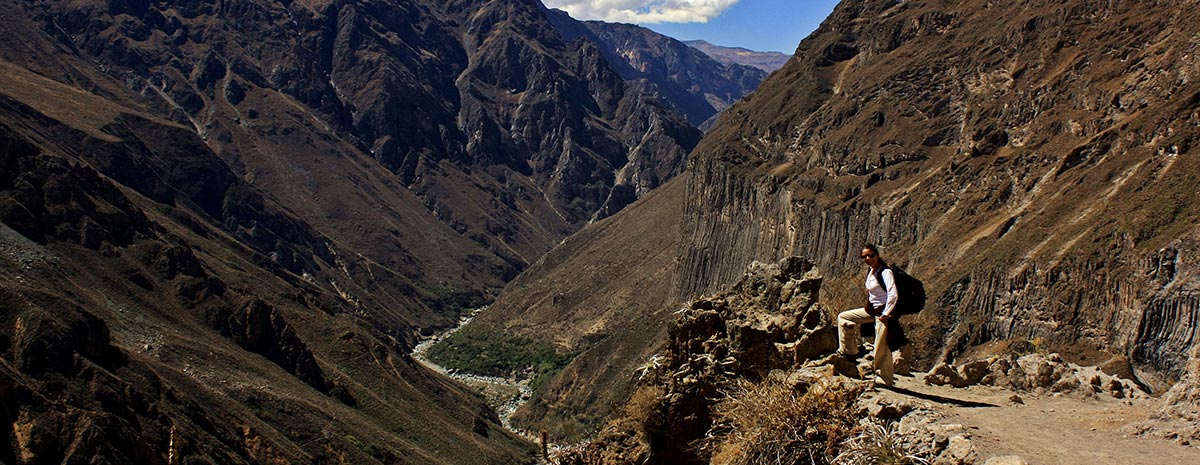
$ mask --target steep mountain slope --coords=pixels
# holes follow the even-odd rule
[[[877,241],[930,285],[933,306],[913,322],[922,330],[922,360],[951,357],[970,345],[997,338],[1042,338],[1051,347],[1128,355],[1141,367],[1178,375],[1195,340],[1200,278],[1194,266],[1200,210],[1195,203],[1196,164],[1187,162],[1196,143],[1200,87],[1193,77],[1198,63],[1197,17],[1161,14],[1189,1],[1150,11],[1130,3],[1024,2],[1019,4],[881,1],[843,4],[762,92],[756,93],[698,148],[691,171],[693,207],[685,214],[682,293],[704,292],[737,275],[731,263],[757,256],[806,255],[833,270],[858,271],[858,244]],[[731,260],[711,263],[706,249],[730,248]],[[997,21],[996,8],[1010,12]]]
[[[6,463],[164,463],[173,428],[185,463],[520,463],[528,460],[528,444],[500,428],[496,416],[475,394],[423,368],[407,355],[418,334],[452,324],[463,308],[481,304],[500,286],[575,228],[616,211],[678,172],[700,133],[655,98],[628,86],[591,44],[563,42],[536,1],[180,1],[0,1],[0,262],[0,388],[7,425],[0,460]]]
[[[471,325],[502,333],[528,335],[578,354],[560,375],[540,389],[530,403],[518,411],[514,421],[524,426],[548,429],[557,438],[577,438],[602,419],[625,397],[624,386],[633,378],[633,368],[649,359],[657,349],[653,341],[661,341],[673,307],[671,288],[676,279],[678,243],[685,183],[682,177],[657,190],[622,213],[596,223],[571,236],[510,283],[494,304],[475,318]]]
[[[97,62],[106,73],[141,95],[137,104],[193,127],[234,170],[319,229],[381,265],[408,275],[418,289],[478,300],[479,289],[494,289],[566,235],[595,217],[610,214],[678,172],[699,134],[646,94],[629,89],[589,44],[566,44],[547,22],[539,2],[427,2],[393,0],[367,3],[243,1],[233,2],[37,2],[14,13],[14,17],[30,16],[69,52]],[[72,73],[31,60],[38,73],[86,83]]]
[[[679,41],[633,24],[609,23],[598,21],[577,21],[561,10],[551,9],[548,14],[552,22],[568,41],[583,37],[596,45],[604,56],[625,79],[661,96],[695,125],[703,128],[720,112],[755,89],[767,73],[753,67],[719,62]]]
[[[689,167],[682,225],[670,224],[675,215],[643,216],[667,235],[679,227],[676,279],[622,295],[623,302],[654,317],[672,310],[653,307],[669,291],[677,303],[724,288],[749,262],[797,255],[814,260],[844,295],[838,305],[855,305],[861,267],[856,253],[864,242],[879,243],[888,257],[925,280],[931,301],[922,315],[907,318],[918,368],[959,355],[990,339],[1034,340],[1088,364],[1127,356],[1145,384],[1178,379],[1196,342],[1200,289],[1196,253],[1200,240],[1195,151],[1200,114],[1195,12],[1190,2],[1166,2],[1151,10],[1129,2],[968,2],[880,0],[842,3],[822,26],[798,48],[796,57],[742,102],[729,109],[694,152]],[[591,349],[625,353],[650,353],[659,328],[627,331],[608,324],[609,340]],[[624,360],[625,370],[607,369],[602,389],[621,389],[640,360]],[[597,235],[597,244],[574,246],[622,254],[620,235]],[[535,318],[534,312],[575,312],[579,309],[535,306],[505,322]],[[621,263],[624,259],[597,253],[593,267]],[[547,382],[545,393],[561,392],[571,379]],[[585,279],[558,291],[566,294],[595,285]],[[610,314],[597,314],[577,327],[608,321]],[[570,270],[541,270],[550,281]],[[515,283],[504,294],[526,292]]]
[[[365,263],[339,260],[351,253],[296,219],[232,173],[191,129],[6,65],[0,99],[0,335],[0,388],[5,429],[0,459],[7,463],[166,463],[171,441],[177,445],[177,457],[187,463],[323,463],[342,459],[363,463],[488,463],[526,460],[529,451],[474,394],[420,367],[407,354],[407,327],[387,324],[392,295],[351,301],[335,283]],[[457,448],[472,443],[470,453]]]
[[[719,62],[725,64],[736,64],[754,67],[770,73],[784,66],[791,56],[783,53],[775,52],[759,52],[740,47],[728,47],[711,44],[703,40],[688,40],[683,43],[699,50]]]

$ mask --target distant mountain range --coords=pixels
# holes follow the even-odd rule
[[[712,44],[703,40],[689,40],[684,43],[701,51],[719,62],[729,65],[734,64],[754,67],[769,73],[774,71],[784,66],[792,56],[778,52],[760,52],[738,47],[726,47]]]
[[[648,93],[659,95],[694,125],[705,128],[713,117],[755,89],[767,73],[758,68],[716,59],[680,41],[636,25],[593,21],[579,21],[572,18],[563,10],[549,9],[550,20],[567,40],[585,39],[594,43],[605,57],[627,81],[638,87],[646,87]]]

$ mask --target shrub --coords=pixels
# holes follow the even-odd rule
[[[662,423],[665,418],[665,403],[663,388],[656,386],[644,386],[637,389],[631,396],[625,407],[625,415],[635,426],[636,430],[643,438],[649,435],[657,433],[663,429]]]
[[[834,463],[840,465],[906,465],[929,464],[928,460],[924,457],[930,455],[927,450],[914,450],[895,429],[896,424],[877,420],[873,420],[861,428],[859,434],[848,439],[843,446],[843,451],[835,458]]]
[[[842,443],[849,437],[855,426],[854,403],[862,389],[824,383],[798,388],[776,377],[770,377],[757,384],[740,380],[729,395],[714,408],[714,425],[709,435],[702,443],[702,448],[712,455],[711,463],[725,465],[816,463],[828,463]]]

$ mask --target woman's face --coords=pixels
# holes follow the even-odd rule
[[[872,268],[876,268],[879,262],[879,258],[878,253],[874,252],[869,249],[863,249],[861,252],[861,256],[866,264]]]

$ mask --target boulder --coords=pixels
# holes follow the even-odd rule
[[[1086,397],[1100,394],[1120,399],[1129,398],[1147,398],[1147,394],[1133,381],[1109,375],[1097,367],[1085,367],[1064,361],[1058,354],[1041,355],[1036,353],[1022,356],[1011,354],[991,357],[985,360],[968,361],[956,367],[943,363],[936,366],[925,375],[925,383],[932,385],[951,385],[959,388],[979,384],[1003,387],[1022,392],[1047,393],[1069,393]]]

